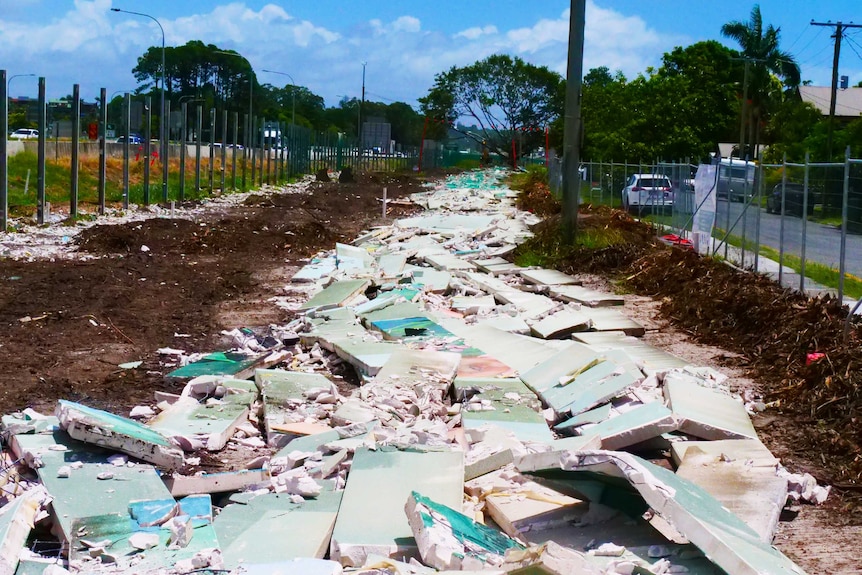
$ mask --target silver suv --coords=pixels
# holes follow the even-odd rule
[[[622,191],[622,201],[624,209],[629,210],[655,207],[659,208],[672,207],[674,196],[671,182],[668,177],[660,174],[633,174],[628,179]]]

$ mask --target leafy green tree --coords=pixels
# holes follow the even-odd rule
[[[799,66],[791,54],[780,49],[780,28],[775,28],[771,24],[764,28],[760,6],[755,4],[751,12],[749,22],[733,21],[723,24],[721,31],[724,36],[735,40],[740,44],[742,56],[749,61],[749,86],[748,91],[751,105],[745,121],[749,131],[748,141],[757,144],[757,129],[763,119],[768,117],[770,105],[775,103],[775,92],[770,89],[773,75],[778,76],[786,88],[794,88],[799,85],[801,76]]]
[[[467,117],[479,127],[479,134],[464,132],[467,137],[484,140],[491,151],[512,160],[511,141],[519,134],[526,134],[523,151],[528,152],[543,144],[544,137],[534,129],[547,126],[559,116],[563,109],[561,77],[547,68],[530,64],[517,57],[513,58],[507,55],[494,55],[463,68],[454,67],[436,76],[434,85],[426,96],[420,99],[420,110],[433,121],[432,126],[439,131],[446,125],[453,126],[458,119]]]

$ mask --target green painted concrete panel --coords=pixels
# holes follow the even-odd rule
[[[299,308],[302,310],[309,310],[317,307],[332,306],[341,306],[347,300],[362,292],[370,286],[370,281],[362,279],[350,280],[337,281],[325,288],[307,301]]]
[[[369,553],[385,553],[394,557],[410,556],[419,557],[404,510],[407,499],[412,491],[417,491],[444,505],[460,509],[463,495],[464,462],[462,452],[369,451],[362,448],[355,454],[332,538],[333,559],[339,557],[343,565],[360,564]]]
[[[582,369],[591,363],[598,360],[599,356],[595,351],[583,344],[574,343],[566,349],[557,353],[519,376],[529,388],[539,394],[555,386],[559,385],[560,379]]]
[[[671,411],[660,402],[652,402],[635,408],[616,417],[611,418],[583,430],[584,435],[598,435],[602,440],[602,448],[607,449],[622,449],[661,435],[666,432],[675,430],[677,426],[676,422]]]
[[[428,313],[422,306],[416,303],[408,302],[402,302],[391,305],[379,310],[361,314],[361,316],[366,325],[369,326],[373,323],[379,321],[393,320],[424,316]]]
[[[242,353],[222,352],[216,352],[206,356],[200,360],[186,365],[170,372],[165,376],[171,378],[192,378],[205,375],[227,376],[236,374],[255,365],[264,356],[250,356]]]
[[[611,404],[608,403],[601,406],[579,414],[559,424],[554,426],[554,430],[559,431],[569,431],[586,424],[594,424],[599,423],[605,420],[610,416],[611,408]]]
[[[233,504],[225,506],[214,522],[215,529],[221,543],[226,568],[232,569],[242,565],[278,563],[304,557],[313,558],[322,558],[328,549],[329,541],[342,499],[343,491],[324,490],[317,498],[307,500],[301,503],[291,503],[288,495],[272,493],[254,497],[245,504]]]
[[[731,397],[705,388],[692,382],[676,379],[666,384],[664,390],[669,406],[680,422],[680,430],[700,438],[709,440],[742,438],[757,439],[757,434],[743,404]]]
[[[15,438],[18,445],[23,449],[39,453],[44,465],[37,470],[40,479],[52,496],[55,515],[63,533],[70,539],[73,532],[71,523],[76,519],[109,514],[127,514],[128,502],[137,499],[162,499],[172,497],[154,468],[147,464],[137,464],[133,466],[116,467],[107,462],[107,458],[117,453],[76,441],[63,432],[58,431],[51,435],[20,435]],[[77,461],[84,463],[80,469],[72,469],[70,478],[57,478],[59,467],[68,466]],[[113,473],[113,480],[99,480],[96,476],[105,472]],[[66,447],[67,451],[54,451],[51,447],[59,444]]]

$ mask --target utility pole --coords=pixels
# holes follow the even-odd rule
[[[362,77],[362,87],[361,98],[359,106],[358,117],[358,129],[359,145],[360,153],[363,148],[362,133],[362,109],[364,105],[365,99],[365,88],[366,70],[367,62],[363,62],[362,65],[363,70]]]
[[[835,40],[834,47],[833,66],[828,133],[827,146],[828,161],[832,160],[832,147],[833,127],[835,114],[838,84],[838,68],[840,55],[841,43],[845,30],[849,28],[862,28],[861,24],[845,24],[840,21],[835,23],[827,22],[816,22],[812,20],[810,24],[814,26],[832,27],[836,28],[833,37]]]
[[[574,241],[576,233],[579,202],[580,176],[579,169],[580,160],[581,108],[581,91],[583,72],[583,60],[585,25],[585,8],[586,0],[571,0],[565,116],[564,125],[563,168],[563,207],[562,218],[564,243],[571,245]]]

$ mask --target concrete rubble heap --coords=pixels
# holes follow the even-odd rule
[[[29,411],[2,417],[7,460],[0,523],[0,574],[233,572],[299,574],[421,574],[439,572],[594,574],[670,573],[801,574],[801,569],[771,546],[780,512],[789,500],[822,503],[829,493],[809,476],[789,474],[758,440],[744,403],[729,391],[723,374],[659,351],[639,339],[646,329],[628,317],[621,297],[580,286],[580,279],[551,270],[520,268],[504,258],[529,235],[536,218],[513,208],[514,193],[501,184],[504,172],[487,170],[452,177],[411,198],[427,212],[379,227],[310,260],[277,300],[297,318],[262,338],[245,329],[226,333],[238,343],[233,351],[177,360],[175,350],[159,350],[178,367],[168,375],[188,382],[179,397],[159,392],[152,405],[136,408],[128,418],[62,400],[52,417]],[[37,554],[24,546],[49,531],[58,543],[54,553]],[[202,456],[232,462],[230,471],[194,472]],[[332,371],[349,365],[362,383],[349,387]]]

